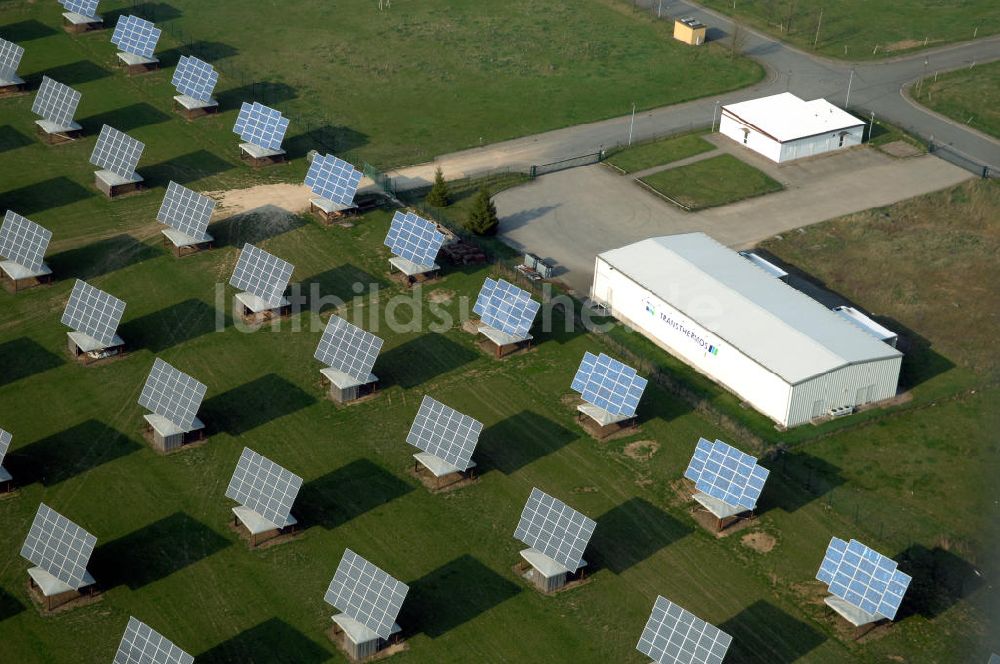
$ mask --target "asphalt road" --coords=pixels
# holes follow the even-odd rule
[[[843,107],[850,87],[850,105],[869,117],[872,111],[874,115],[952,149],[973,160],[1000,170],[1000,141],[936,115],[907,99],[903,90],[923,76],[1000,59],[1000,35],[876,62],[852,63],[821,58],[792,47],[756,31],[748,30],[744,53],[762,64],[769,74],[759,84],[720,96],[637,113],[632,130],[632,141],[641,141],[709,124],[717,115],[717,106],[787,91],[807,99],[822,97]],[[632,118],[628,115],[608,120],[584,124],[442,156],[431,162],[391,172],[400,190],[429,184],[438,165],[448,178],[458,178],[505,167],[523,169],[535,164],[545,164],[626,144]],[[709,25],[711,39],[727,39],[733,23],[726,17],[681,0],[666,0],[663,5],[664,14],[694,16]],[[655,0],[644,0],[647,6]]]

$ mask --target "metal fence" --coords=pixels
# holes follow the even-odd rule
[[[944,144],[937,143],[930,139],[927,143],[928,152],[936,156],[973,173],[985,179],[995,179],[1000,177],[1000,171],[987,165],[974,160]]]
[[[529,176],[533,178],[545,174],[597,163],[603,161],[605,154],[603,150],[601,151],[569,158],[545,164],[537,165],[532,165],[529,170]]]

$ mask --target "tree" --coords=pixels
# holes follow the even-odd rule
[[[436,171],[433,185],[426,197],[425,201],[428,205],[436,207],[445,207],[451,204],[451,193],[447,183],[444,178],[442,170],[439,166]]]
[[[466,223],[467,229],[479,235],[495,235],[498,229],[499,221],[496,207],[492,201],[489,190],[484,186],[479,191],[474,201]]]

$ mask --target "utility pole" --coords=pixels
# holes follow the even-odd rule
[[[712,131],[714,134],[716,123],[716,116],[717,116],[720,103],[720,100],[716,100],[715,105],[713,110],[712,127]],[[721,126],[721,121],[720,124]]]
[[[657,18],[661,18],[662,10],[662,6],[663,0],[659,0],[657,11]]]
[[[633,103],[632,108],[632,112],[631,119],[629,127],[628,142],[628,146],[631,146],[633,135],[634,124],[636,107],[635,103]]]
[[[821,8],[819,14],[813,48],[816,50],[818,43],[823,14],[823,8]]]
[[[868,138],[869,142],[871,141],[873,132],[875,112],[874,113],[874,109],[871,113],[869,128]]]
[[[845,107],[849,107],[849,103],[855,69],[854,67],[851,68],[848,86],[845,101]]]

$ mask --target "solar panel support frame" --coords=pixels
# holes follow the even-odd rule
[[[330,399],[335,402],[341,404],[355,403],[367,397],[372,396],[377,392],[377,386],[379,379],[374,373],[370,373],[367,380],[363,382],[343,372],[331,367],[326,367],[319,372],[328,384],[328,394]]]
[[[160,60],[156,57],[147,57],[127,52],[119,51],[116,56],[120,62],[120,66],[125,70],[126,74],[130,76],[153,72],[159,69]]]
[[[62,13],[64,31],[71,34],[76,34],[105,29],[104,28],[103,18],[99,15],[87,16],[76,12],[68,11]]]
[[[520,555],[529,567],[525,576],[538,590],[547,593],[554,593],[577,581],[583,581],[586,577],[586,568],[588,564],[586,560],[581,559],[579,567],[575,570],[569,570],[540,551],[530,547],[520,551]]]
[[[182,428],[160,415],[153,413],[148,413],[143,416],[146,423],[144,434],[152,446],[159,451],[165,453],[172,452],[186,446],[203,441],[207,438],[207,431],[206,426],[200,418],[195,417],[190,428]]]

